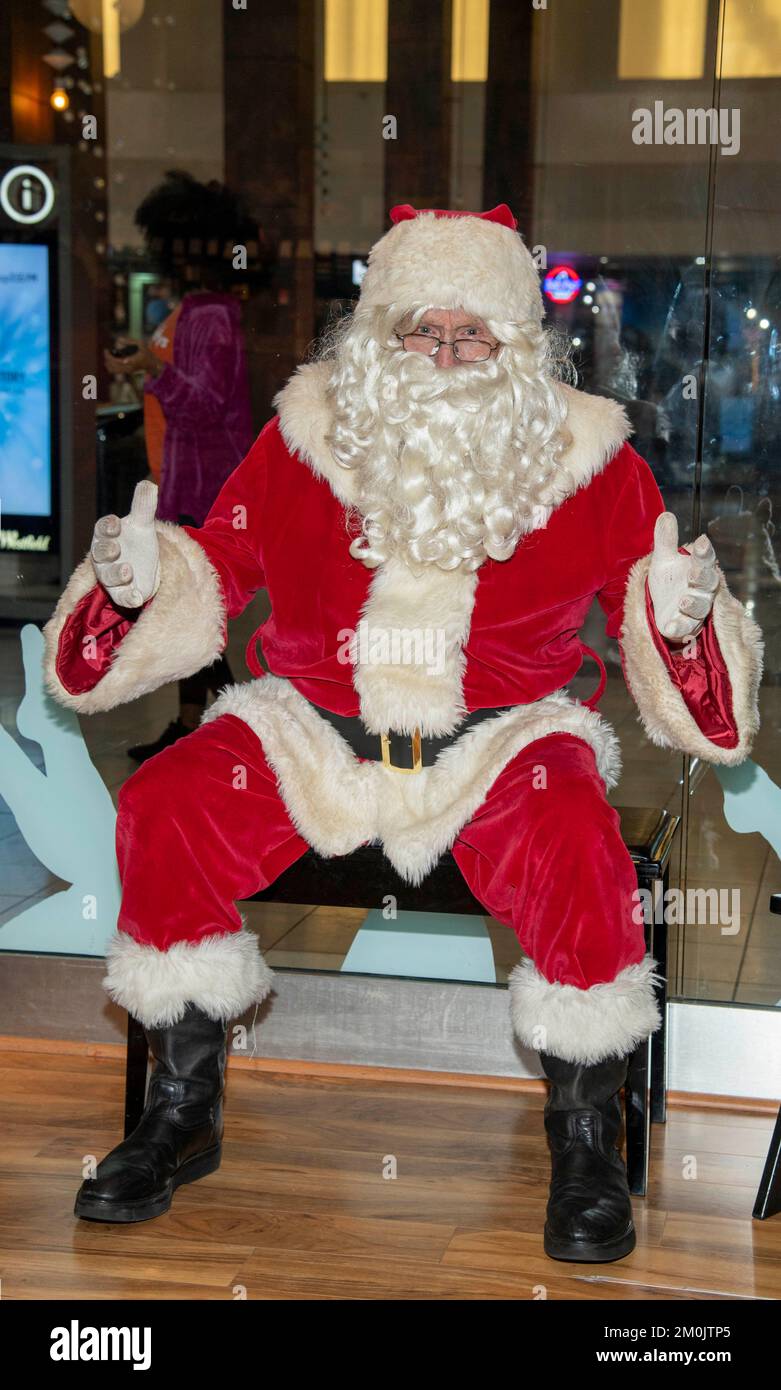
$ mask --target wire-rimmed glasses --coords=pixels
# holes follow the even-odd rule
[[[400,340],[405,351],[415,351],[431,357],[436,355],[442,345],[449,346],[457,360],[461,362],[475,363],[487,360],[495,350],[495,346],[483,340],[466,337],[452,340],[441,339],[433,335],[412,332],[404,334],[396,333],[396,337]]]

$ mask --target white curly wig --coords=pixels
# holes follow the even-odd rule
[[[510,558],[521,536],[545,522],[550,510],[554,480],[559,486],[566,475],[560,458],[572,440],[566,425],[567,407],[557,382],[570,371],[566,351],[534,316],[521,323],[487,318],[482,321],[501,346],[490,360],[438,370],[435,361],[419,353],[404,351],[396,333],[416,327],[425,313],[442,305],[360,304],[323,337],[315,356],[333,363],[327,389],[332,424],[325,438],[338,464],[358,474],[358,500],[353,520],[361,527],[349,552],[372,570],[393,555],[401,556],[414,571],[432,563],[444,570],[477,570],[487,557],[501,561]]]

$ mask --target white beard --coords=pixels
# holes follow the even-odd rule
[[[438,369],[434,361],[420,354],[385,351],[373,362],[360,353],[350,354],[349,333],[343,345],[346,364],[336,358],[331,390],[335,422],[328,440],[339,463],[355,471],[356,505],[362,528],[349,550],[371,569],[392,556],[401,556],[414,572],[431,563],[444,570],[476,570],[488,556],[501,561],[511,557],[521,535],[544,523],[549,513],[545,498],[563,442],[559,430],[565,414],[550,378],[528,372],[528,359],[517,376],[513,372],[520,354],[505,348],[499,359]]]

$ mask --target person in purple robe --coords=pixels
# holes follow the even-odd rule
[[[114,351],[131,346],[136,350],[126,355],[105,354],[106,367],[114,374],[144,372],[144,426],[150,477],[159,484],[157,519],[201,526],[226,479],[246,455],[254,438],[247,367],[242,330],[240,301],[230,289],[237,278],[234,266],[239,248],[257,238],[257,230],[232,192],[214,180],[204,185],[184,171],[169,171],[164,181],[146,196],[134,217],[150,252],[172,285],[177,303],[144,346],[119,340]],[[195,729],[201,721],[210,691],[215,694],[234,679],[223,656],[212,665],[179,682],[179,713],[155,741],[128,748],[128,755],[139,764]]]

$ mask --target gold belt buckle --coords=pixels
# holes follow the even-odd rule
[[[422,769],[421,734],[420,728],[416,727],[411,737],[412,743],[413,766],[409,768],[400,767],[392,762],[390,756],[390,741],[388,732],[381,733],[382,762],[387,767],[401,773],[419,773]]]

